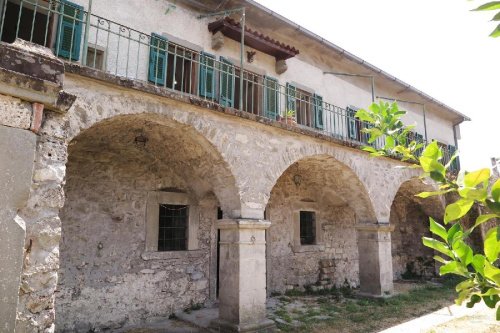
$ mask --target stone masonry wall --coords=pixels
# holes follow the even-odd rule
[[[81,140],[92,140],[100,148],[90,152],[85,149],[70,149],[66,190],[66,204],[61,212],[62,234],[58,291],[56,295],[56,326],[58,331],[77,332],[117,328],[136,324],[159,317],[166,317],[173,312],[185,309],[194,304],[205,302],[209,297],[209,259],[217,208],[216,200],[210,196],[199,201],[200,221],[198,235],[199,251],[192,255],[184,251],[177,257],[145,260],[146,203],[148,191],[164,188],[171,188],[191,191],[187,182],[177,174],[174,165],[163,164],[158,169],[152,168],[153,162],[142,155],[141,151],[133,147],[128,150],[118,141],[89,137]],[[119,151],[110,150],[109,142],[120,147]],[[118,132],[109,134],[117,136]]]
[[[393,203],[391,213],[390,224],[395,226],[395,230],[391,233],[393,265],[393,273],[395,279],[405,278],[408,279],[429,278],[435,275],[435,267],[433,258],[434,252],[422,244],[422,236],[430,236],[428,228],[428,223],[429,217],[423,212],[422,207],[413,200],[403,195],[397,195]]]
[[[351,286],[359,285],[358,266],[358,256],[355,225],[356,218],[353,210],[349,207],[336,195],[319,192],[315,181],[321,178],[321,174],[312,168],[308,168],[308,175],[303,178],[299,187],[293,181],[294,171],[292,166],[278,181],[273,190],[267,210],[268,217],[272,223],[267,232],[268,259],[268,293],[277,292],[282,293],[289,289],[296,288],[301,289],[309,285],[317,284],[322,280],[326,283],[325,275],[321,273],[320,261],[333,260],[333,268],[329,275],[330,282],[337,286],[341,286],[346,283]],[[315,204],[316,218],[319,222],[320,230],[315,233],[322,233],[322,241],[320,246],[312,245],[305,245],[298,249],[294,244],[294,227],[293,212],[302,206],[310,207],[311,203]],[[333,185],[326,183],[325,187]],[[311,210],[306,208],[301,210]]]

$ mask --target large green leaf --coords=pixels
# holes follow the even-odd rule
[[[500,285],[500,269],[494,266],[487,260],[485,260],[484,265],[484,276],[488,279],[492,281],[497,285]]]
[[[452,227],[448,229],[447,234],[447,242],[451,244],[457,236],[458,235],[463,235],[462,227],[461,227],[460,223],[455,223]]]
[[[456,240],[458,241],[454,241],[452,247],[454,251],[460,259],[462,263],[466,266],[470,264],[473,260],[473,251],[470,246],[469,246],[461,239]]]
[[[467,270],[460,262],[455,261],[451,261],[445,265],[441,266],[439,272],[440,270],[440,275],[450,274],[454,274],[462,276],[466,276]]]
[[[488,199],[485,201],[488,208],[494,213],[498,215],[500,215],[500,202],[493,201],[489,199]]]
[[[493,10],[500,9],[500,1],[493,1],[482,5],[473,10],[474,11],[480,11]]]
[[[471,208],[474,202],[473,200],[464,199],[460,199],[454,203],[451,204],[446,207],[445,212],[444,220],[445,224],[450,223],[448,222],[454,221],[464,216]]]
[[[499,235],[500,226],[496,226],[498,227],[491,228],[487,233],[484,240],[484,253],[489,261],[493,263],[498,259],[498,256],[500,252],[500,242],[499,238],[500,234]]]
[[[489,36],[491,37],[495,37],[495,38],[500,36],[500,23],[490,34]]]
[[[438,223],[431,217],[429,217],[430,227],[430,231],[434,234],[446,241],[448,235],[446,229],[442,225]]]
[[[474,227],[474,228],[490,220],[490,219],[498,217],[496,214],[486,214],[484,215],[479,215],[476,220]]]
[[[468,188],[463,188],[459,190],[458,191],[459,195],[463,198],[471,200],[474,200],[482,202],[487,198],[487,192],[486,188],[478,188],[480,189],[466,187]]]
[[[442,156],[442,152],[437,143],[437,141],[432,141],[424,150],[422,153],[422,156],[427,157],[431,159],[436,160],[440,159]]]
[[[494,201],[499,202],[500,200],[500,179],[498,179],[493,185],[491,189],[491,195]]]
[[[453,254],[452,252],[445,243],[439,241],[431,238],[425,237],[423,237],[422,240],[424,245],[448,256],[453,259]]]
[[[475,254],[473,258],[472,265],[475,271],[481,275],[484,276],[484,264],[486,260],[486,259],[483,255],[479,254]]]
[[[468,173],[465,174],[464,179],[464,185],[467,187],[475,187],[490,178],[490,170],[489,168],[486,168]]]

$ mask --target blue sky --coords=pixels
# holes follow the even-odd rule
[[[500,157],[500,38],[487,37],[496,24],[490,21],[495,12],[482,13],[469,11],[488,1],[444,0],[357,0],[310,0],[306,2],[297,0],[256,0],[261,4],[301,25],[443,102],[469,116],[472,120],[461,125],[462,138],[459,142],[462,167],[469,170],[490,166],[489,158],[495,156]]]

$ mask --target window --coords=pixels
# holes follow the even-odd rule
[[[230,61],[222,57],[220,59],[220,65],[219,88],[219,103],[223,106],[234,107],[235,83],[235,69]]]
[[[315,230],[315,212],[307,211],[300,211],[300,245],[308,245],[315,244],[316,239]]]
[[[243,76],[243,103],[242,110],[254,114],[258,114],[262,104],[261,99],[262,81],[261,76],[248,71],[244,71]],[[239,109],[240,95],[240,70],[236,69],[235,81],[234,108]]]
[[[167,258],[180,255],[184,251],[198,250],[199,208],[195,199],[188,194],[178,189],[170,189],[161,191],[149,191],[147,196],[145,233],[146,231],[145,248],[145,253],[153,254],[153,256]]]
[[[89,46],[88,49],[86,63],[88,67],[90,67],[101,70],[105,70],[105,53],[103,49],[101,49],[97,46],[91,47],[93,46]]]
[[[287,90],[287,111],[295,111],[296,120],[298,124],[316,128],[323,129],[323,100],[321,96],[298,88],[294,85],[290,83],[287,83],[286,92]]]
[[[153,33],[151,37],[150,44],[149,71],[148,78],[150,82],[178,91],[192,94],[196,92],[197,87],[196,72],[196,53],[190,49],[168,42],[168,38]]]
[[[277,80],[266,76],[264,79],[264,96],[263,100],[264,110],[264,117],[271,119],[276,120],[279,113],[279,98],[280,100],[279,89],[280,87]]]
[[[188,213],[188,206],[184,205],[175,205],[159,204],[159,223],[158,246],[158,251],[181,251],[187,249]]]
[[[3,31],[1,38],[3,42],[11,43],[15,41],[16,37],[44,46],[50,46],[51,42],[51,35],[49,34],[45,35],[46,30],[46,26],[51,27],[54,20],[53,13],[49,20],[49,14],[46,8],[48,8],[48,3],[45,1],[40,1],[40,6],[35,12],[35,8],[24,1],[22,9],[20,7],[20,1],[7,1],[4,14]],[[0,4],[3,4],[2,0]],[[50,32],[50,28],[47,30]]]

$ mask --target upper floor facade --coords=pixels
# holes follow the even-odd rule
[[[355,109],[366,107],[375,99],[398,100],[401,107],[407,111],[404,120],[407,124],[416,124],[414,138],[418,140],[437,140],[444,149],[447,160],[455,150],[460,137],[459,124],[468,118],[462,114],[320,37],[293,23],[253,1],[236,0],[222,1],[198,1],[134,0],[125,2],[104,0],[0,0],[2,22],[0,29],[1,40],[8,43],[20,38],[48,47],[60,58],[115,75],[145,82],[150,84],[277,121],[319,132],[349,144],[359,145],[366,144],[367,137],[361,130],[366,125],[354,118]],[[245,28],[243,48],[241,41],[242,24]]]

